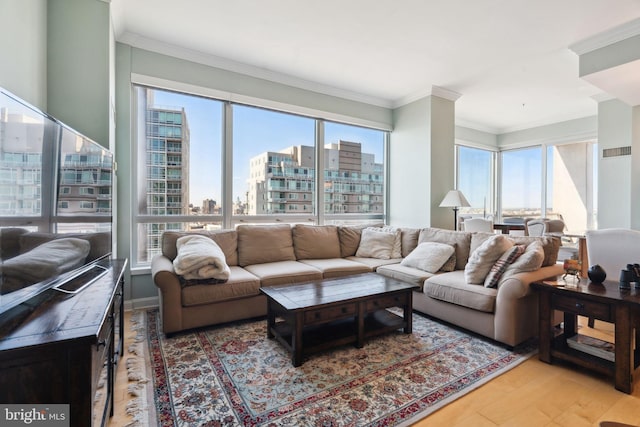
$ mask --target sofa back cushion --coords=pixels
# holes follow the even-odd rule
[[[162,254],[173,261],[177,255],[177,248],[176,244],[179,237],[195,234],[207,236],[213,240],[222,250],[225,255],[227,266],[238,266],[238,233],[234,230],[198,230],[194,231],[175,232],[171,231],[164,232],[162,236]]]
[[[429,242],[435,242],[448,244],[454,246],[455,244],[456,264],[456,270],[464,270],[468,260],[470,252],[471,234],[473,233],[461,231],[456,231],[434,228],[423,228],[420,232],[418,243]]]
[[[367,225],[345,226],[339,226],[338,229],[340,244],[341,257],[355,256],[360,244],[362,229],[370,227],[382,227],[381,223],[376,225]]]
[[[527,246],[536,241],[541,242],[544,250],[544,258],[542,266],[549,266],[553,265],[557,262],[558,254],[561,243],[559,238],[554,236],[514,236],[510,235],[509,238],[517,245],[523,245]],[[473,233],[471,240],[470,253],[473,253],[475,249],[479,247],[485,240],[494,235],[491,233]]]
[[[249,265],[283,261],[295,261],[296,259],[293,245],[292,232],[291,226],[286,224],[280,225],[239,225],[236,229],[238,233],[238,264],[243,267]]]
[[[418,245],[418,241],[420,233],[420,229],[412,228],[401,228],[401,254],[403,258],[408,256]]]
[[[297,224],[292,227],[292,235],[294,247],[294,251],[297,259],[322,259],[341,258],[340,242],[338,234],[338,227],[329,225],[325,226],[317,226],[311,225]]]

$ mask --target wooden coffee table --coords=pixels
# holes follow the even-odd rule
[[[356,275],[315,281],[302,284],[275,286],[261,288],[261,292],[267,296],[268,303],[267,324],[267,333],[269,338],[275,338],[291,353],[292,363],[296,367],[301,365],[305,355],[348,344],[355,344],[358,348],[362,348],[366,339],[402,328],[409,335],[412,331],[412,293],[415,285],[372,273],[365,273]],[[390,306],[403,308],[403,315],[399,316],[387,310]]]

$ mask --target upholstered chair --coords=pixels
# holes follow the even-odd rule
[[[590,265],[598,264],[605,270],[606,274],[607,280],[618,281],[619,279],[621,270],[626,268],[626,264],[640,263],[640,231],[628,229],[614,228],[609,229],[591,230],[586,231],[587,252]],[[593,319],[589,319],[589,326],[593,328]]]

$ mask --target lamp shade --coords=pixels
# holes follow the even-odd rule
[[[457,190],[450,190],[446,195],[438,207],[455,207],[453,208],[462,207],[467,207],[471,206],[461,191]]]

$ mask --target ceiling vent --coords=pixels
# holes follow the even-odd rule
[[[623,147],[619,147],[615,148],[603,149],[603,158],[625,156],[631,155],[631,146],[627,146]]]

